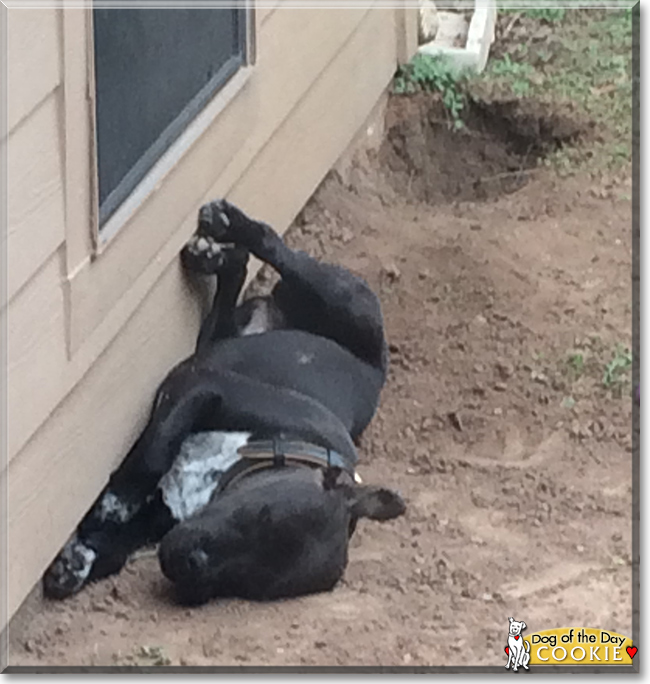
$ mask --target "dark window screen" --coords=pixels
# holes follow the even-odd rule
[[[244,63],[245,13],[243,9],[175,9],[171,10],[127,9],[93,9],[96,88],[96,106],[100,223],[106,220],[212,96]]]

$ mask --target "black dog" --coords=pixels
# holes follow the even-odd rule
[[[345,571],[349,538],[360,516],[382,521],[400,515],[406,507],[399,495],[389,490],[358,485],[355,481],[356,452],[354,442],[374,415],[387,370],[387,351],[379,302],[366,283],[342,268],[318,262],[306,254],[291,250],[268,225],[252,220],[226,201],[216,201],[201,208],[198,231],[181,253],[185,268],[218,277],[213,308],[202,325],[195,353],[172,370],[158,390],[148,424],[77,531],[46,572],[43,583],[46,596],[59,599],[75,593],[88,582],[119,571],[136,548],[161,539],[159,558],[163,572],[175,585],[180,599],[197,603],[218,596],[270,599],[331,589]],[[269,298],[252,298],[237,308],[237,300],[245,280],[249,253],[271,265],[282,277]]]

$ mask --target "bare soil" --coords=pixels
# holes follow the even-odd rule
[[[172,604],[154,555],[143,555],[113,577],[60,604],[33,600],[14,623],[11,633],[11,665],[338,665],[342,666],[503,665],[508,617],[526,621],[530,631],[567,626],[594,626],[631,636],[631,399],[627,376],[605,388],[602,374],[618,343],[631,347],[631,223],[630,180],[624,175],[595,184],[589,177],[560,178],[536,162],[546,151],[588,132],[589,126],[564,112],[541,112],[530,106],[474,108],[464,130],[451,132],[435,96],[390,100],[383,145],[363,151],[327,178],[287,234],[288,242],[324,259],[340,263],[365,277],[381,297],[391,349],[391,371],[378,414],[361,440],[361,477],[400,489],[409,504],[405,517],[383,524],[363,522],[352,540],[348,572],[333,592],[268,604],[229,600],[187,610]]]

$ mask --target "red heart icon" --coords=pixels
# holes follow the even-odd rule
[[[517,636],[514,637],[516,641],[517,640],[520,638],[518,634]]]
[[[505,650],[506,655],[509,655],[509,648],[507,645],[504,650]]]
[[[629,646],[625,649],[632,660],[636,654],[638,650],[638,648],[633,646]]]

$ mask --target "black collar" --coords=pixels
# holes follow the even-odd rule
[[[275,438],[270,440],[256,441],[251,442],[239,448],[238,453],[241,457],[236,463],[223,473],[220,479],[217,491],[222,492],[235,482],[258,470],[282,467],[289,465],[307,466],[314,468],[321,468],[338,467],[346,471],[355,477],[355,470],[353,465],[341,454],[333,450],[302,441],[292,441]]]

